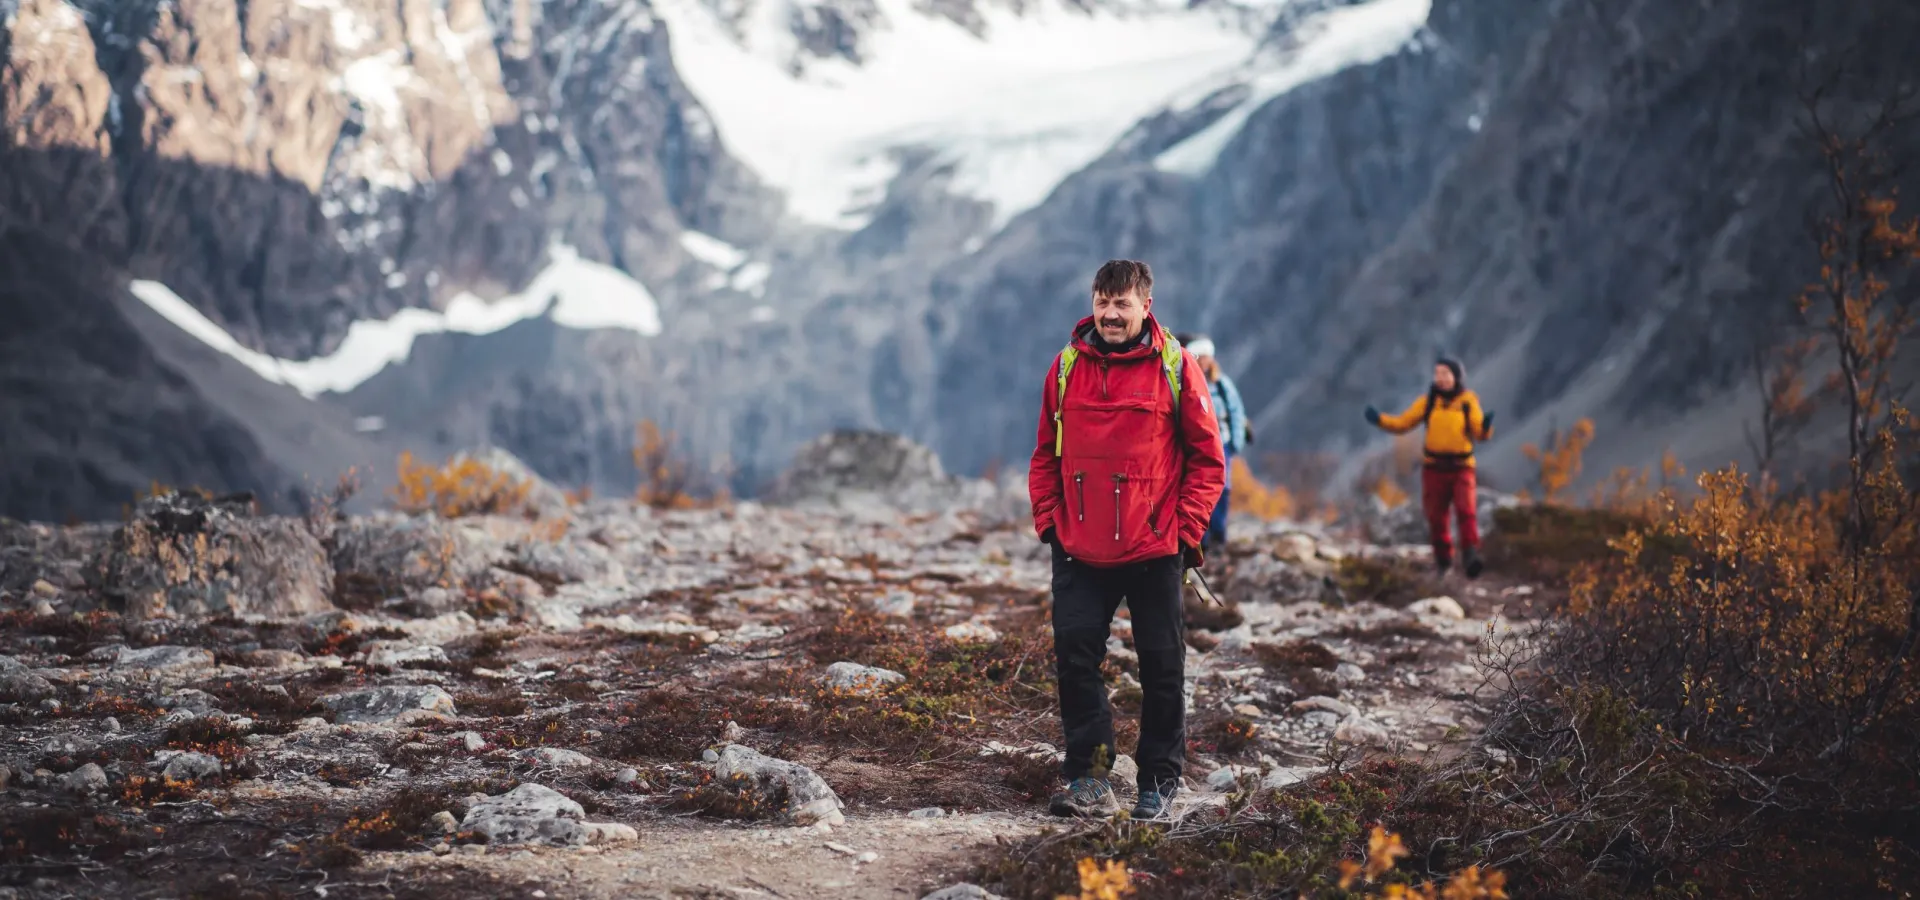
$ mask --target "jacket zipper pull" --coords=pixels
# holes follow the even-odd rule
[[[1079,501],[1079,505],[1077,513],[1077,521],[1084,521],[1085,500],[1084,497],[1084,472],[1076,472],[1074,476]]]
[[[1126,479],[1125,473],[1115,473],[1112,477],[1114,484],[1114,493],[1115,525],[1114,540],[1119,541],[1121,537],[1121,485]]]

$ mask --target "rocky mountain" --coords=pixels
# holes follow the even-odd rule
[[[2,511],[37,518],[109,514],[151,481],[253,489],[277,504],[295,487],[357,464],[381,478],[399,449],[508,448],[555,482],[630,490],[636,422],[655,420],[739,493],[760,492],[804,443],[837,427],[881,427],[927,440],[962,474],[1028,452],[1035,381],[1082,305],[1090,272],[1114,255],[1149,259],[1168,324],[1213,332],[1257,415],[1263,449],[1368,449],[1359,406],[1405,402],[1435,348],[1457,351],[1508,427],[1489,455],[1490,474],[1512,473],[1517,443],[1581,413],[1600,420],[1595,462],[1640,461],[1672,444],[1690,464],[1737,447],[1738,422],[1724,414],[1751,342],[1808,271],[1797,223],[1820,186],[1808,145],[1795,135],[1797,62],[1845,55],[1897,83],[1916,15],[1891,0],[1816,11],[1812,3],[1600,0],[1275,0],[1271,2],[786,0],[0,0],[0,269]]]

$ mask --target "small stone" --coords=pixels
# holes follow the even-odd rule
[[[8,787],[13,775],[12,770],[8,767],[4,766],[0,766],[0,790],[4,790]]]
[[[432,824],[439,829],[441,833],[452,834],[458,830],[458,819],[449,811],[443,810],[435,814],[431,820]]]
[[[61,788],[74,793],[87,793],[104,789],[109,785],[107,775],[99,765],[94,763],[88,763],[74,771],[60,777],[59,781]]]
[[[1207,776],[1206,782],[1209,788],[1217,792],[1226,792],[1234,790],[1242,774],[1246,773],[1240,766],[1223,766]]]
[[[1336,728],[1334,736],[1337,741],[1348,744],[1382,747],[1387,746],[1391,741],[1391,736],[1385,727],[1356,713],[1345,717]]]
[[[637,770],[633,768],[623,768],[616,773],[614,777],[616,782],[622,784],[632,784],[638,780],[639,774]]]
[[[43,579],[39,579],[32,584],[30,589],[32,594],[37,597],[44,598],[52,598],[58,596],[59,590],[49,582]]]
[[[163,645],[134,649],[123,649],[114,661],[113,667],[119,669],[171,670],[213,667],[216,663],[213,653],[203,648]]]
[[[475,856],[487,854],[487,846],[480,844],[464,844],[459,847],[460,852],[466,854]]]
[[[920,900],[1005,900],[999,895],[993,894],[971,883],[964,883],[947,887],[923,896]]]
[[[538,765],[558,767],[575,767],[590,766],[594,763],[590,757],[569,749],[549,747],[540,747],[526,753],[523,757]]]
[[[482,736],[475,732],[471,731],[462,732],[461,740],[464,747],[468,752],[479,752],[484,749],[486,745],[486,741]]]
[[[746,738],[746,730],[735,721],[729,720],[723,730],[722,739],[724,743],[738,743]]]
[[[1296,712],[1322,711],[1329,712],[1342,717],[1353,715],[1356,711],[1351,705],[1334,698],[1323,696],[1315,696],[1292,702],[1291,709]]]
[[[909,818],[916,819],[931,819],[945,817],[946,811],[940,807],[929,807],[914,810],[908,814]]]
[[[846,661],[834,663],[826,668],[825,678],[828,685],[838,690],[858,695],[875,693],[884,685],[905,682],[905,676],[898,672],[882,668],[866,666]],[[738,742],[730,739],[729,743]]]
[[[961,642],[979,642],[984,643],[996,641],[1000,638],[999,632],[989,625],[977,622],[966,622],[953,625],[945,629],[944,633],[950,639]]]
[[[0,672],[0,702],[22,702],[39,700],[46,697],[54,691],[53,685],[44,678],[22,668],[17,670]]]
[[[1233,707],[1233,712],[1240,716],[1251,718],[1255,718],[1264,714],[1260,708],[1250,703],[1243,703]]]
[[[31,610],[34,615],[41,617],[46,617],[53,616],[58,613],[51,603],[44,599],[39,599],[32,605]]]
[[[1338,714],[1323,710],[1314,710],[1304,715],[1301,720],[1314,729],[1330,729],[1336,727],[1342,719]]]
[[[584,823],[588,844],[600,844],[634,842],[639,839],[638,831],[631,826],[620,823]]]
[[[321,698],[321,703],[334,713],[335,721],[344,724],[411,720],[456,715],[453,698],[444,690],[435,686],[392,686],[336,694]]]
[[[1307,780],[1323,770],[1307,767],[1290,767],[1278,766],[1269,770],[1262,779],[1261,789],[1276,790]]]
[[[1116,758],[1110,772],[1110,777],[1126,784],[1133,784],[1138,782],[1139,771],[1137,763],[1130,755],[1120,754]]]
[[[545,890],[534,890],[531,895],[538,900],[547,896]]]
[[[39,708],[48,713],[57,713],[63,707],[59,700],[48,698],[39,702]]]
[[[435,844],[432,848],[432,852],[438,856],[445,856],[452,852],[452,847],[447,843],[443,841]]]
[[[855,857],[855,861],[860,864],[868,864],[876,861],[880,857],[876,852],[870,851],[866,851],[859,854]]]
[[[241,657],[248,667],[255,668],[275,669],[292,668],[299,666],[305,658],[299,652],[283,649],[256,649],[246,653]],[[268,688],[280,687],[276,685]]]
[[[823,845],[828,849],[841,854],[851,856],[856,855],[857,851],[850,847],[836,842],[829,841]]]
[[[710,764],[719,762],[720,758],[720,753],[710,748],[702,752],[702,757],[703,761]]]
[[[1361,667],[1349,662],[1343,662],[1336,667],[1333,674],[1335,680],[1343,686],[1349,686],[1366,681],[1366,673]]]
[[[195,752],[182,752],[166,760],[162,773],[165,777],[180,781],[197,781],[219,775],[223,770],[222,762],[216,757],[207,754]]]
[[[1453,598],[1445,596],[1418,600],[1407,607],[1409,611],[1419,615],[1427,615],[1458,620],[1466,618],[1466,614],[1460,603]]]
[[[102,721],[102,725],[108,733],[118,733],[122,728],[121,723],[114,717],[109,716]]]

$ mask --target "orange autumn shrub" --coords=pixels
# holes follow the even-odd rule
[[[398,480],[389,492],[397,509],[412,514],[431,512],[445,518],[516,513],[523,511],[532,486],[529,482],[463,454],[441,464],[417,461],[411,452],[402,452],[398,461]]]

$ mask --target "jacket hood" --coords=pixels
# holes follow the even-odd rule
[[[1120,351],[1107,351],[1101,349],[1094,326],[1095,318],[1090,315],[1082,319],[1074,328],[1072,338],[1079,351],[1110,360],[1129,360],[1158,356],[1165,342],[1165,333],[1155,317],[1149,312],[1142,328],[1142,336],[1132,345]]]

